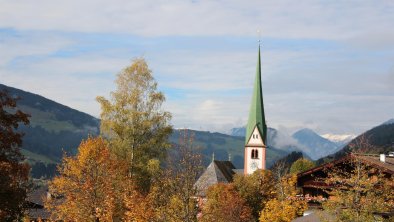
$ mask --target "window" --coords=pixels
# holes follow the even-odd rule
[[[253,149],[251,153],[251,158],[254,159],[258,159],[258,150],[257,149]]]

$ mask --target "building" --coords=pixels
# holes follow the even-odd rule
[[[297,187],[301,188],[304,196],[313,198],[314,197],[318,197],[327,198],[328,194],[324,190],[330,188],[330,185],[324,183],[324,178],[327,178],[327,172],[334,168],[341,169],[350,173],[353,167],[352,161],[356,160],[370,167],[378,169],[385,177],[389,178],[394,175],[394,157],[389,156],[385,156],[384,154],[379,155],[367,154],[356,154],[352,153],[337,160],[332,161],[297,174]]]
[[[244,174],[249,174],[253,173],[256,169],[266,169],[266,161],[267,127],[265,119],[262,90],[261,79],[261,68],[260,49],[259,45],[257,67],[252,99],[249,113],[249,117],[246,129],[245,141],[244,160]]]
[[[246,129],[244,153],[244,169],[235,169],[234,165],[229,161],[218,161],[213,159],[211,163],[200,177],[195,184],[199,197],[206,197],[206,191],[208,187],[218,183],[228,183],[232,182],[234,174],[250,174],[259,169],[266,169],[267,127],[265,119],[262,91],[261,76],[260,46],[259,45],[258,53],[258,57],[255,80],[248,121]]]
[[[50,195],[48,192],[48,188],[47,186],[43,186],[36,189],[35,189],[28,193],[25,205],[26,205],[27,210],[26,214],[28,217],[28,221],[32,222],[43,221],[49,221],[50,217],[50,214],[47,209],[44,208],[44,202]]]
[[[197,188],[197,195],[200,197],[205,198],[207,189],[211,186],[218,183],[231,183],[233,180],[233,176],[236,172],[236,170],[232,162],[228,161],[221,161],[215,160],[213,159],[209,166],[207,168],[204,172],[195,183],[195,187]]]

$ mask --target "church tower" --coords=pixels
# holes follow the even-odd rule
[[[265,120],[262,91],[261,80],[261,71],[260,48],[259,44],[257,67],[252,99],[249,113],[249,117],[248,122],[246,128],[245,147],[244,156],[244,174],[252,174],[255,170],[260,169],[266,169],[266,153],[267,126]]]

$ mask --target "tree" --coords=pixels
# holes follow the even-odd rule
[[[29,115],[16,108],[16,102],[17,100],[8,95],[6,91],[0,91],[0,179],[0,221],[11,221],[18,220],[23,214],[24,206],[23,206],[26,196],[26,191],[28,187],[28,181],[29,167],[27,163],[22,163],[24,158],[20,151],[23,133],[17,132],[18,127],[21,123],[25,125],[29,124]]]
[[[100,103],[102,111],[100,116],[101,118],[101,134],[110,140],[112,151],[119,157],[125,160],[129,163],[129,173],[141,191],[148,192],[150,185],[151,173],[148,168],[150,163],[154,165],[165,158],[166,148],[169,148],[168,137],[172,132],[172,128],[169,124],[171,117],[169,112],[162,111],[161,106],[165,99],[162,93],[157,91],[157,85],[147,64],[144,59],[135,59],[131,65],[123,70],[117,77],[117,90],[111,93],[111,99],[108,100],[103,97],[97,97],[97,101]]]
[[[249,175],[235,175],[233,184],[235,188],[241,197],[244,198],[248,206],[252,209],[252,213],[253,217],[257,220],[259,216],[261,211],[265,206],[268,201],[276,197],[276,187],[274,176],[271,171],[267,170],[256,170],[253,174]]]
[[[115,218],[121,218],[123,215],[123,195],[130,191],[127,180],[124,176],[127,169],[126,165],[116,159],[110,152],[107,141],[99,137],[97,138],[89,138],[81,143],[78,149],[78,154],[74,157],[64,157],[61,165],[58,169],[60,175],[55,177],[49,184],[49,191],[53,193],[55,198],[50,199],[46,204],[47,208],[54,212],[52,216],[57,220],[72,221],[111,221]],[[60,200],[55,197],[62,197]]]
[[[323,180],[331,188],[326,190],[330,197],[327,202],[323,203],[323,209],[333,215],[336,221],[350,221],[354,222],[371,221],[375,221],[374,213],[380,213],[394,210],[394,177],[383,174],[383,172],[361,160],[360,157],[354,156],[343,165],[332,169],[328,173],[328,177]]]
[[[196,147],[193,143],[194,135],[190,134],[188,130],[183,130],[180,132],[179,145],[174,145],[173,149],[171,149],[166,162],[166,167],[163,172],[159,176],[155,178],[149,196],[155,209],[156,221],[188,222],[197,221],[197,217],[198,209],[196,195],[197,191],[194,185],[198,176],[202,170],[202,159],[201,155],[198,151],[199,147]]]
[[[265,206],[261,213],[260,218],[260,222],[288,222],[292,221],[296,217],[302,215],[307,208],[306,202],[297,198],[296,195],[297,193],[295,184],[297,180],[296,175],[286,175],[276,180],[276,184],[277,194],[275,198],[268,201]]]
[[[253,220],[252,211],[247,205],[244,199],[237,192],[232,184],[223,184],[219,183],[208,188],[207,196],[207,200],[203,207],[202,214],[200,221],[205,222],[217,221],[220,222],[249,222]]]
[[[309,160],[304,158],[300,158],[292,164],[290,169],[290,173],[295,174],[305,171],[314,167],[315,166],[314,162],[313,162]]]

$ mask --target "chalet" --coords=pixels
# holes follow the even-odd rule
[[[320,197],[327,198],[328,196],[326,192],[323,191],[329,187],[329,185],[324,183],[321,179],[327,178],[327,172],[331,169],[335,168],[338,169],[342,169],[349,172],[352,170],[352,161],[356,160],[370,167],[377,169],[382,172],[384,176],[388,178],[394,175],[394,157],[385,155],[359,154],[352,153],[337,160],[332,161],[300,173],[297,176],[297,187],[301,188],[302,192],[305,197]]]

